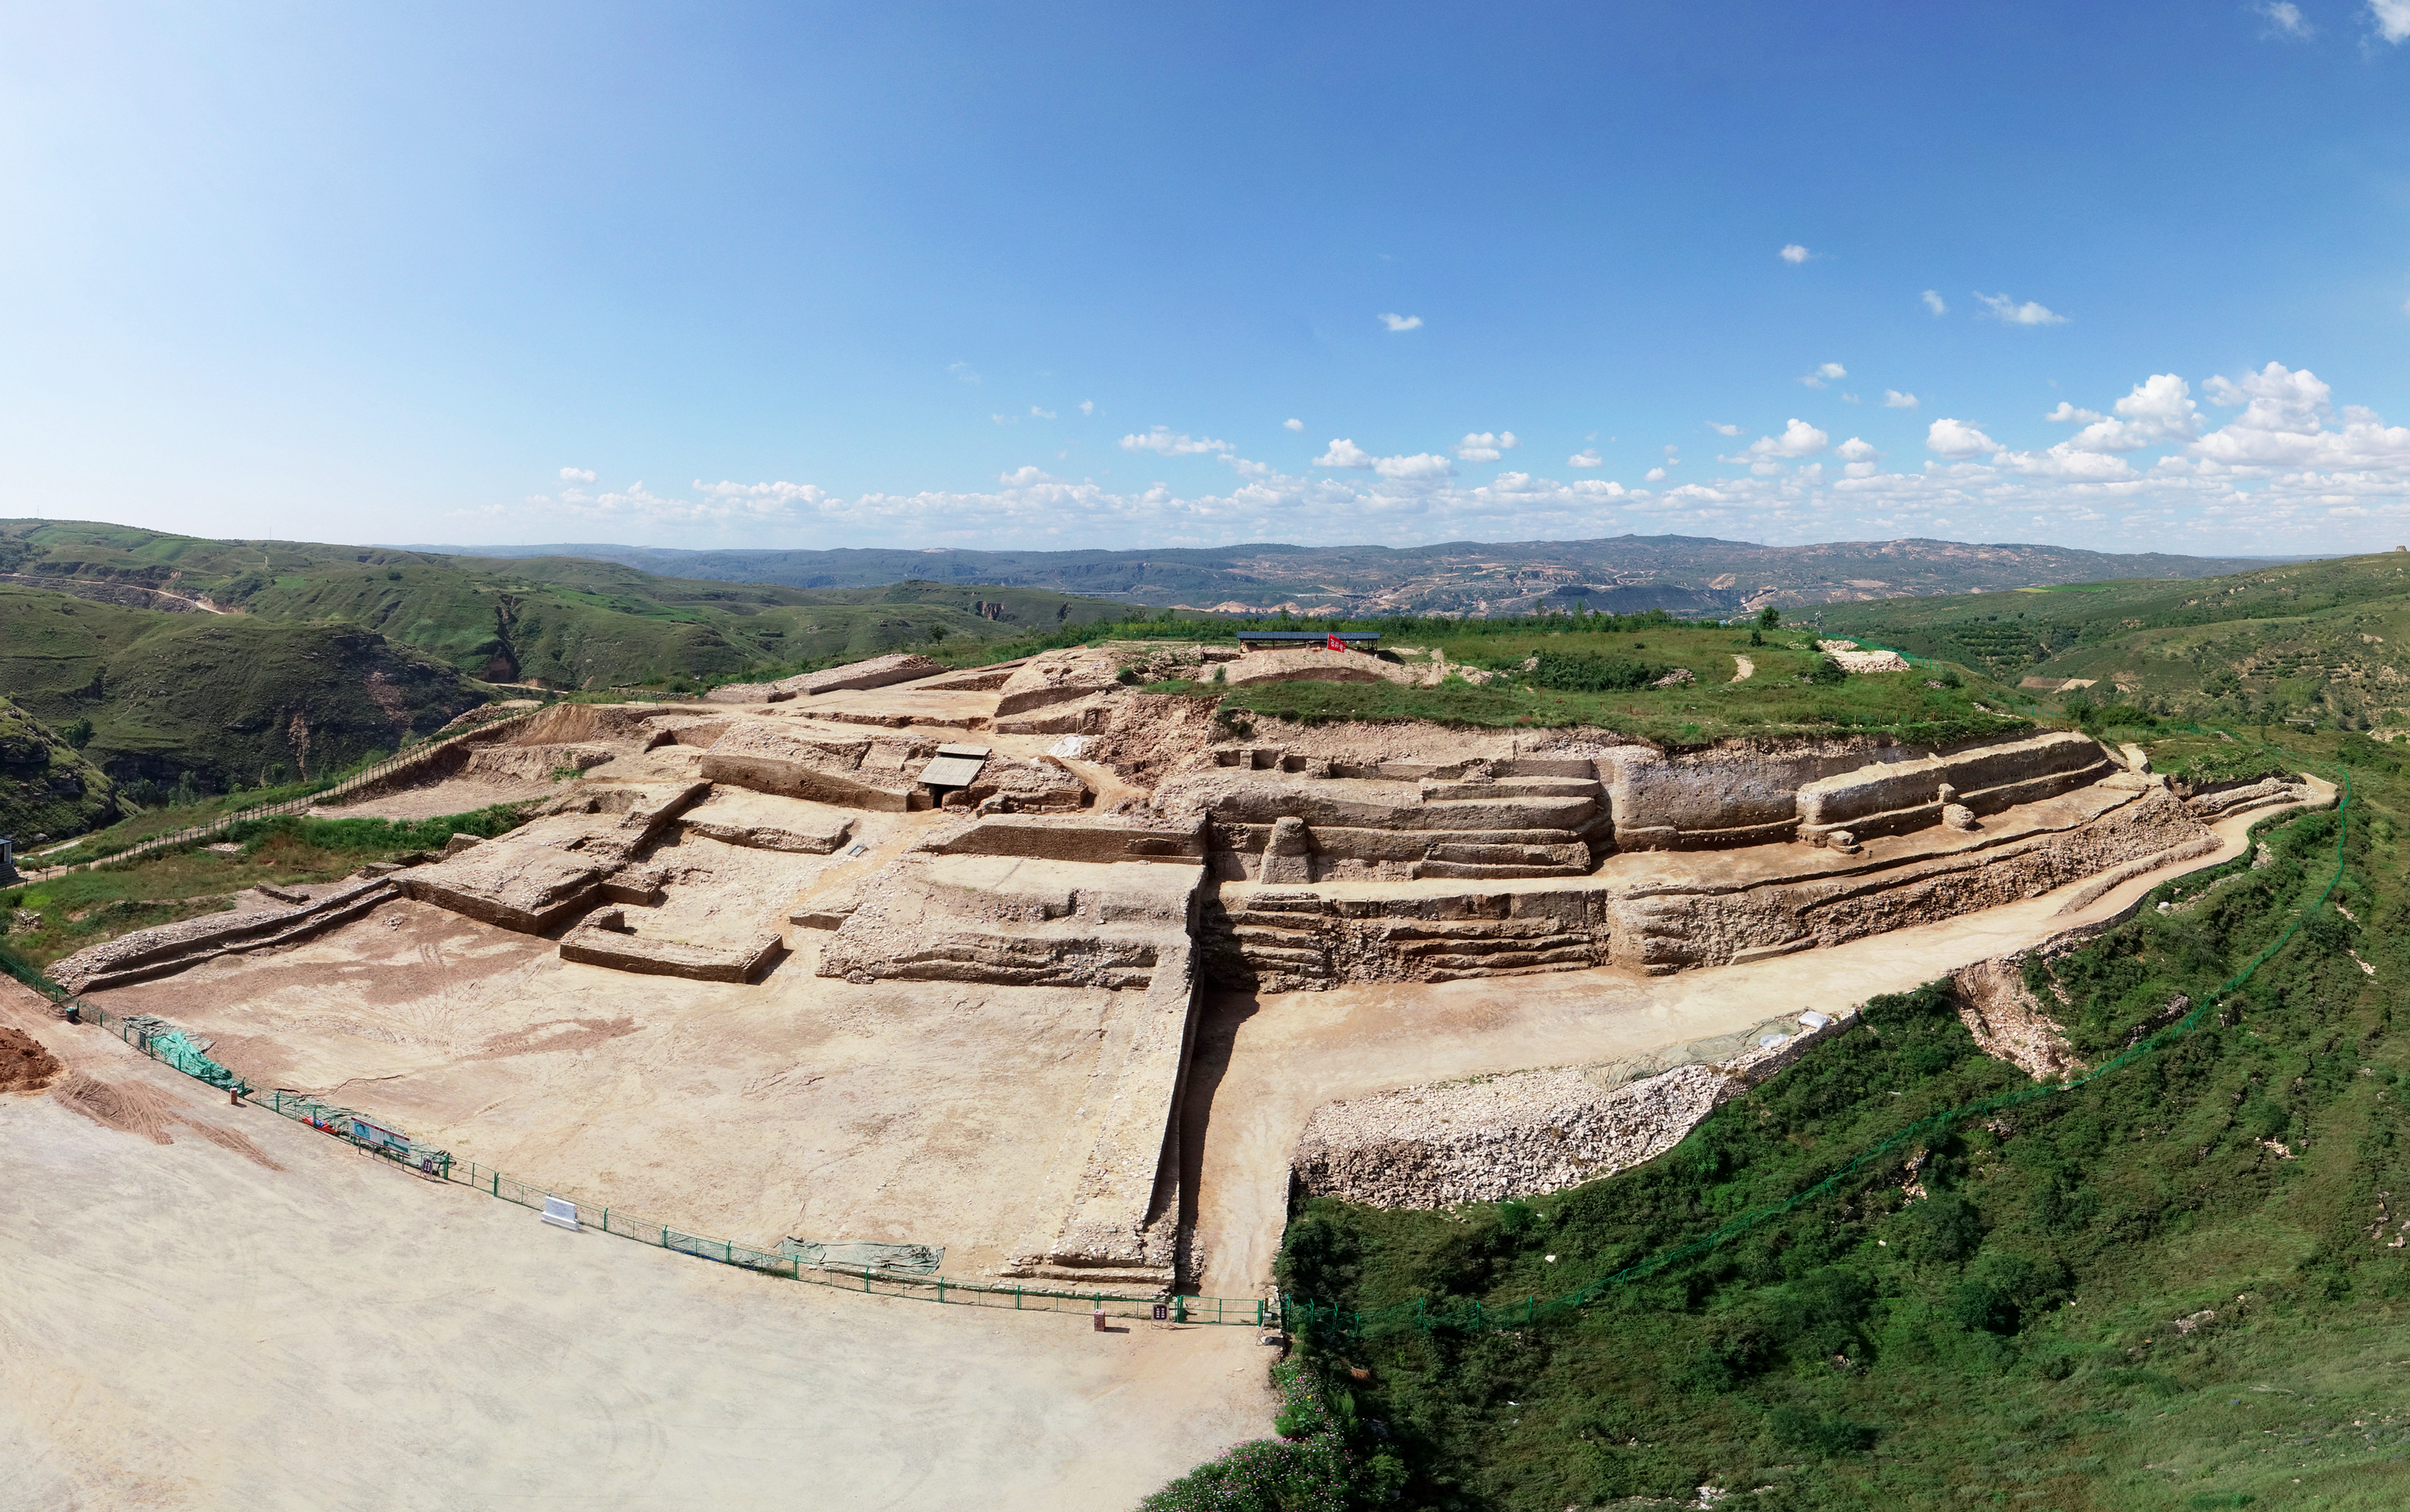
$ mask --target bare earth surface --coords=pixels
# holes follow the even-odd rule
[[[261,1086],[300,1090],[387,1117],[415,1137],[596,1205],[768,1250],[783,1237],[874,1239],[945,1245],[950,1276],[990,1272],[1038,1221],[1038,1180],[1089,1088],[1110,996],[1072,989],[933,982],[853,983],[812,975],[821,933],[783,924],[795,900],[848,891],[938,816],[857,814],[857,836],[876,848],[861,858],[759,851],[690,836],[653,853],[658,865],[710,870],[713,887],[671,891],[646,928],[702,940],[781,927],[799,948],[755,985],[665,980],[561,961],[552,940],[487,925],[429,905],[400,900],[292,948],[229,956],[169,977],[93,995],[111,1013],[156,1012],[216,1040],[211,1054]]]
[[[452,777],[352,803],[339,803],[312,809],[312,816],[331,818],[378,818],[396,821],[414,821],[464,814],[495,805],[524,802],[551,795],[558,786],[547,780],[501,781],[479,777]]]
[[[229,1108],[204,1088],[93,1030],[58,1025],[11,983],[0,1020],[23,1028],[148,1121],[130,1133],[72,1110],[49,1093],[0,1099],[0,1512],[103,1512],[129,1508],[790,1507],[836,1497],[849,1508],[1119,1508],[1267,1423],[1266,1351],[1250,1330],[1146,1325],[1098,1335],[1077,1315],[1013,1315],[845,1294],[734,1272],[600,1235],[549,1229],[525,1210],[410,1176],[262,1110]]]
[[[1320,1104],[1416,1083],[1539,1067],[1594,1063],[1737,1031],[1786,1011],[1836,1011],[1884,993],[1908,990],[1970,963],[2023,949],[2068,927],[2112,915],[2168,878],[2233,859],[2264,811],[2220,822],[2220,850],[2126,882],[2077,911],[2060,912],[2083,884],[1983,912],[1765,960],[1643,980],[1611,969],[1429,984],[1355,984],[1320,992],[1213,996],[1200,1025],[1183,1147],[1191,1153],[1201,1292],[1207,1295],[1248,1296],[1269,1276],[1285,1220],[1288,1162],[1308,1117]]]

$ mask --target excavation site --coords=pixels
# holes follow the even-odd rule
[[[2139,749],[2034,724],[1929,746],[1881,732],[1713,733],[1687,744],[1578,725],[1527,728],[1220,711],[1227,690],[1429,690],[1463,671],[1421,651],[1318,634],[1282,641],[1103,641],[963,671],[902,654],[676,702],[532,702],[477,710],[421,759],[312,813],[418,819],[519,803],[525,822],[336,881],[243,894],[238,909],[127,933],[51,965],[53,980],[112,1019],[171,1026],[262,1099],[292,1098],[353,1117],[385,1141],[540,1185],[574,1224],[640,1223],[849,1273],[1053,1296],[1157,1299],[1256,1327],[1291,1201],[1307,1195],[1418,1209],[1548,1193],[1650,1160],[1735,1092],[1774,1074],[1869,997],[1958,973],[1987,1010],[1977,1038],[2046,1075],[2053,1034],[1996,963],[2096,934],[2170,878],[2242,854],[2245,828],[2277,807],[2332,802],[2312,778],[2171,783]],[[1924,678],[1898,657],[1841,649],[1851,680]],[[1725,656],[1717,681],[1747,692],[1748,660]]]

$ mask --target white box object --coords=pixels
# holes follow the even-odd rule
[[[566,1199],[546,1196],[541,1218],[543,1222],[575,1232],[581,1231],[575,1204]]]

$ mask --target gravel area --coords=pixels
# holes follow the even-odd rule
[[[1308,1121],[1292,1161],[1293,1175],[1303,1191],[1386,1208],[1433,1208],[1539,1195],[1604,1177],[1647,1161],[1673,1147],[1717,1106],[1791,1063],[1808,1044],[1837,1032],[1854,1019],[1854,1011],[1834,1018],[1822,1014],[1769,1022],[1745,1034],[1700,1041],[1643,1060],[1542,1069],[1401,1089],[1323,1106]],[[1662,1070],[1667,1059],[1690,1060]]]

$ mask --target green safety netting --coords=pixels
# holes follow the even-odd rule
[[[223,1089],[233,1090],[241,1084],[240,1079],[226,1067],[211,1059],[198,1049],[180,1028],[149,1036],[149,1050],[156,1058],[195,1078]]]

